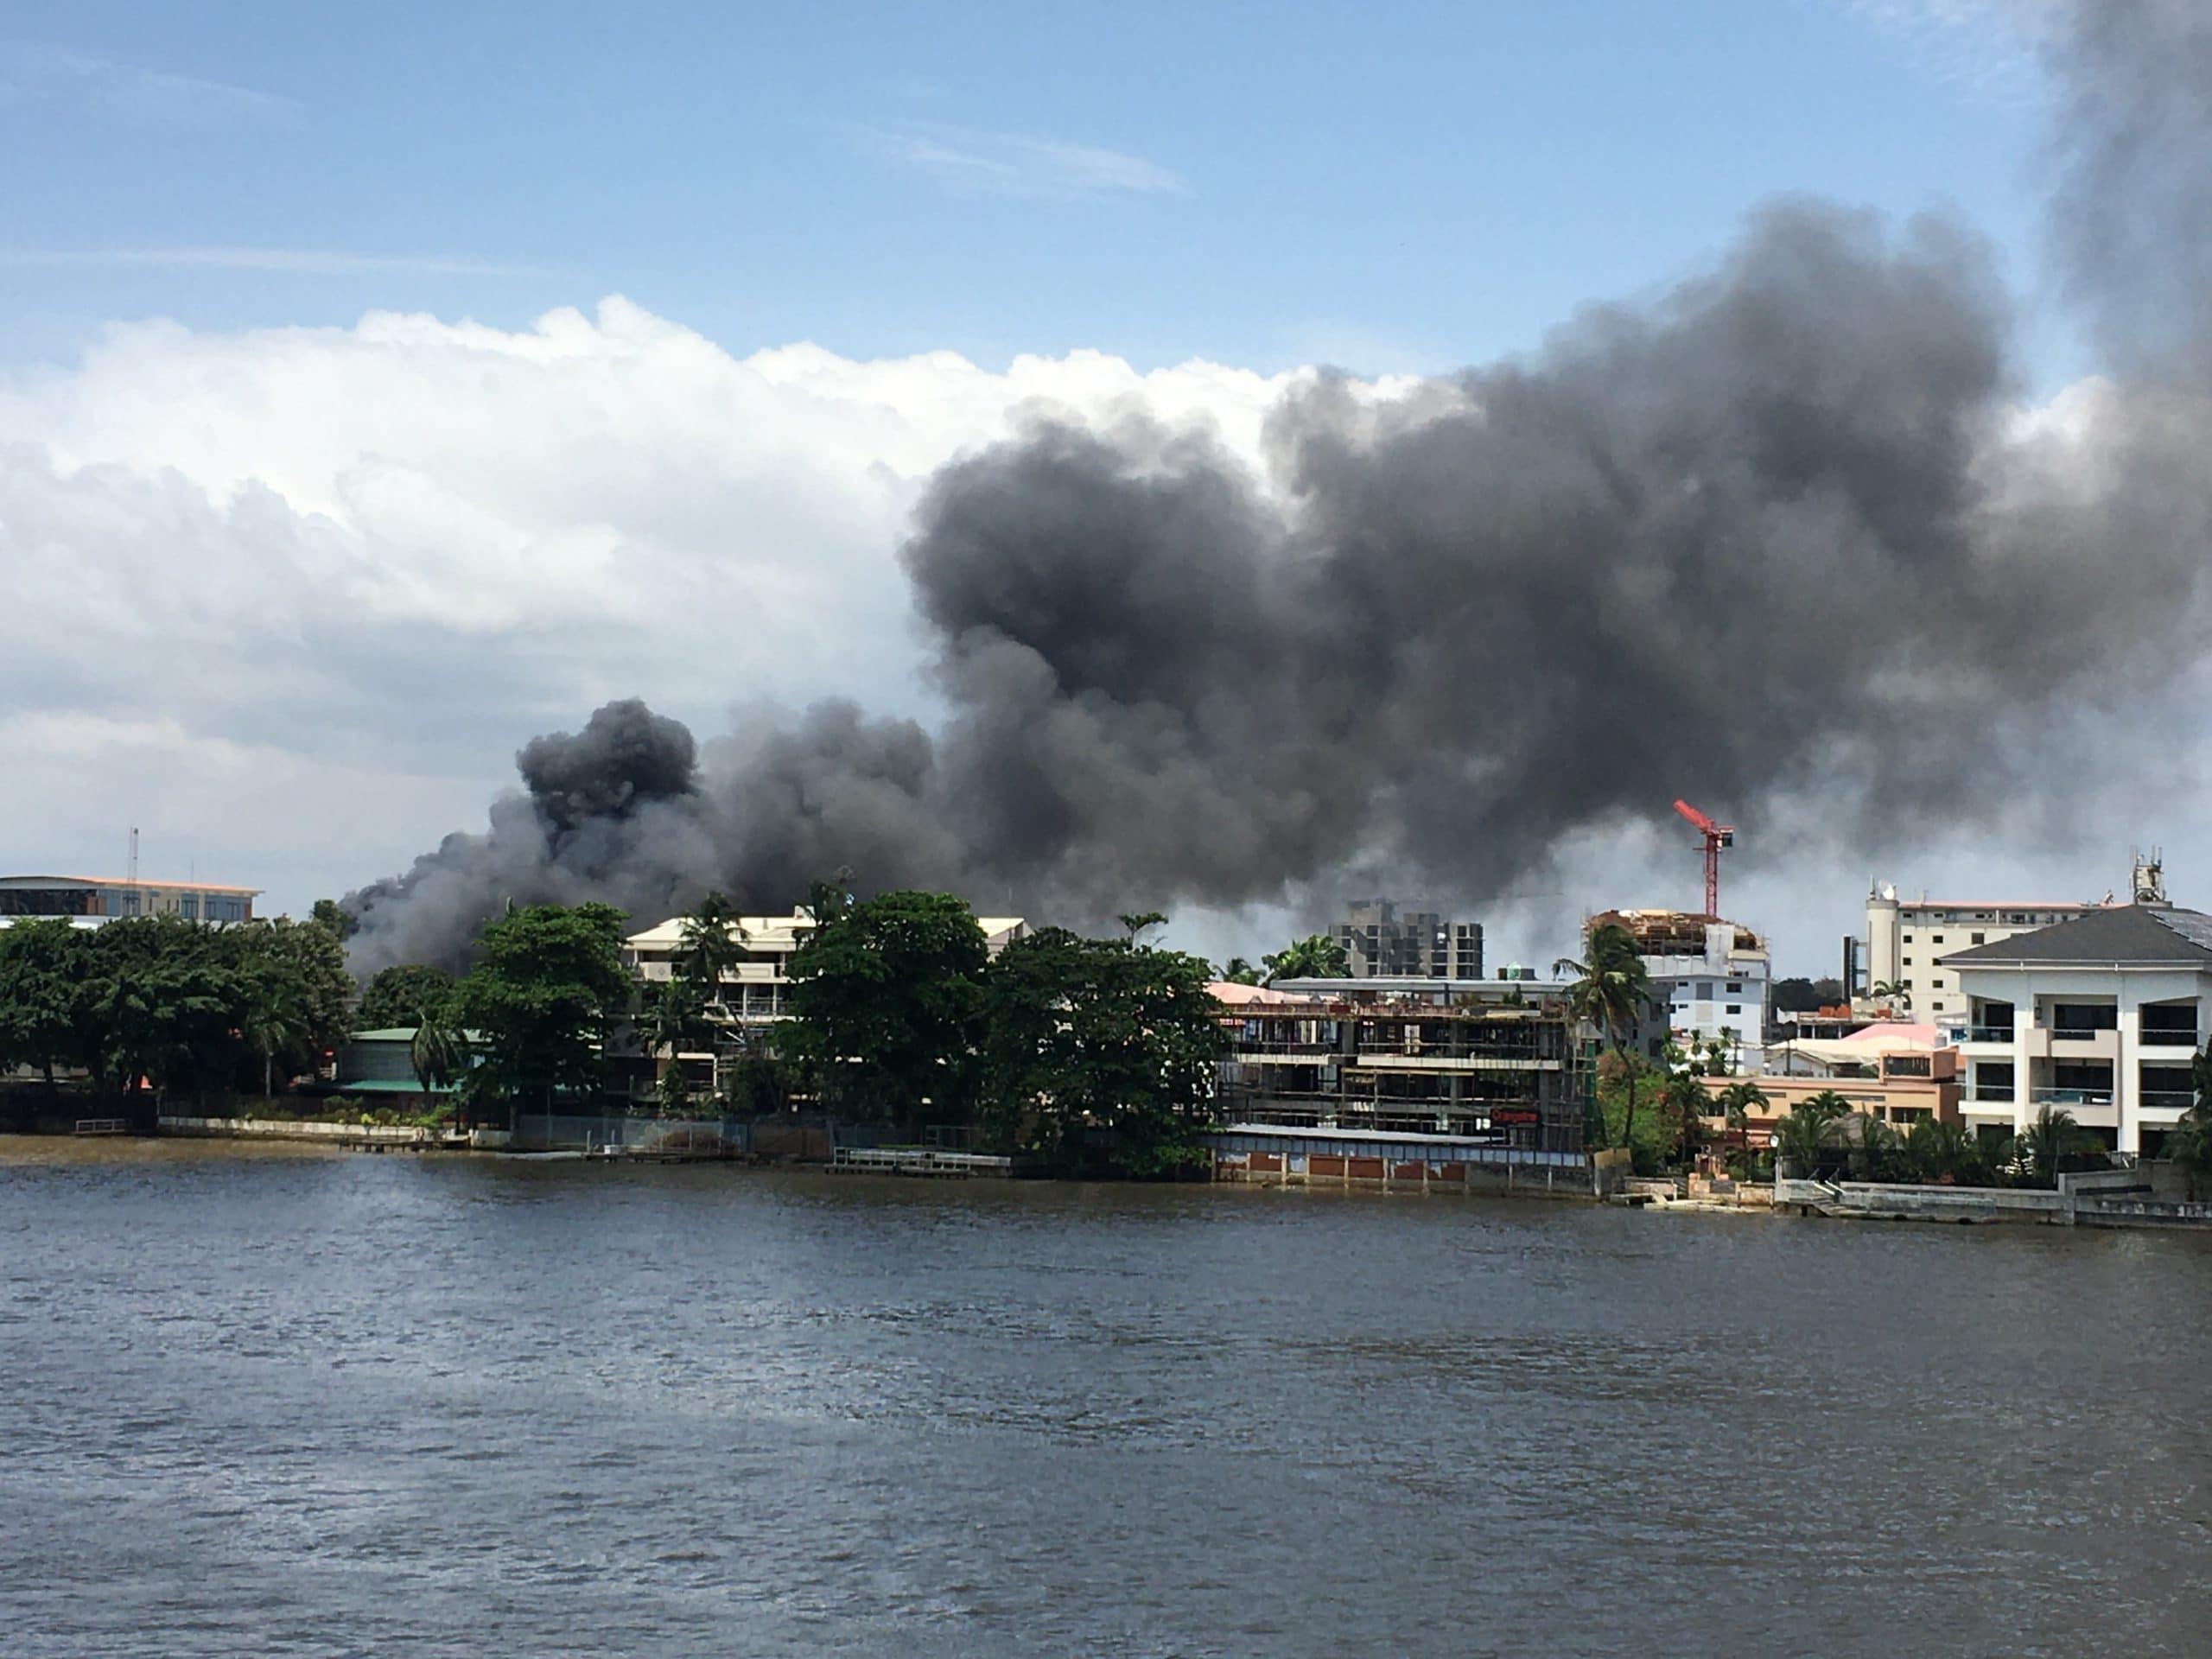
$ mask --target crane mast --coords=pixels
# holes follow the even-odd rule
[[[1719,918],[1719,860],[1721,850],[1733,846],[1734,827],[1719,823],[1686,801],[1679,798],[1673,803],[1675,811],[1699,830],[1701,840],[1704,880],[1704,913],[1710,917]]]

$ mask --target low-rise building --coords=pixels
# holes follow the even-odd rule
[[[788,915],[739,917],[731,919],[727,931],[737,954],[722,973],[719,995],[709,1004],[709,1019],[737,1032],[754,1032],[786,1017],[790,959],[817,925],[812,912],[800,906]],[[689,918],[679,915],[625,939],[624,960],[646,983],[663,982],[675,977],[685,952],[684,934]],[[977,918],[992,957],[1031,930],[1021,918]]]
[[[1235,1045],[1220,1076],[1222,1112],[1230,1122],[1389,1133],[1451,1135],[1538,1150],[1578,1150],[1583,1122],[1575,1030],[1562,985],[1529,980],[1462,980],[1406,976],[1389,979],[1311,979],[1284,982],[1257,998],[1238,987],[1224,999],[1224,1019]]]
[[[1935,1027],[1891,1023],[1872,1025],[1841,1039],[1805,1039],[1769,1049],[1769,1072],[1749,1078],[1765,1096],[1764,1103],[1745,1115],[1746,1139],[1753,1149],[1770,1145],[1776,1121],[1817,1094],[1839,1096],[1851,1112],[1872,1114],[1903,1133],[1923,1120],[1961,1122],[1961,1065],[1956,1050],[1941,1046],[1941,1034]],[[1701,1079],[1708,1092],[1718,1096],[1747,1078],[1722,1077]],[[1708,1119],[1708,1129],[1717,1133],[1726,1126],[1718,1109]]]
[[[126,917],[167,915],[194,921],[233,923],[251,919],[258,889],[194,881],[175,883],[120,878],[42,875],[0,876],[0,918],[58,917],[102,921]]]
[[[2212,916],[2166,903],[2090,908],[2068,920],[1946,953],[1939,966],[1959,984],[1959,1014],[1947,1028],[1966,1069],[1961,1110],[1967,1123],[2018,1134],[2044,1106],[2063,1107],[2107,1146],[2124,1153],[2152,1154],[2194,1097],[2191,1064],[2205,1034],[2204,1014],[2212,999]]]

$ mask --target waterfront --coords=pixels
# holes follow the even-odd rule
[[[2212,1480],[2212,1243],[2193,1237],[2024,1229],[1828,1227],[1522,1202],[1252,1189],[925,1184],[751,1171],[375,1159],[215,1144],[0,1142],[0,1383],[10,1405],[0,1475],[0,1627],[21,1655],[626,1653],[2069,1653],[2123,1636],[2132,1651],[2200,1653],[2212,1607],[2204,1491]]]

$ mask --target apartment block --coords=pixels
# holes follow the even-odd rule
[[[1959,983],[1959,1014],[1946,1028],[1966,1067],[1961,1110],[1967,1123],[2018,1133],[2045,1106],[2062,1107],[2115,1151],[2151,1154],[2194,1098],[2191,1063],[2205,1035],[2205,1013],[2212,1005],[2212,916],[2166,904],[2095,907],[2072,919],[1948,953],[1939,962]]]
[[[1590,918],[1589,929],[1609,924],[1622,925],[1634,938],[1655,995],[1661,999],[1671,1037],[1685,1046],[1720,1041],[1734,1052],[1742,1069],[1756,1071],[1762,1066],[1771,979],[1770,957],[1764,940],[1749,928],[1711,916],[1667,910],[1633,909],[1605,912]]]
[[[1345,919],[1332,927],[1332,936],[1344,947],[1351,977],[1426,977],[1477,980],[1484,976],[1484,931],[1480,924],[1450,919],[1433,911],[1402,910],[1393,901],[1381,899],[1355,902],[1348,906]]]

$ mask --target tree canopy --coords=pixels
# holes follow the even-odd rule
[[[783,1052],[805,1065],[817,1078],[824,1103],[862,1116],[911,1122],[927,1106],[948,1122],[963,1115],[988,942],[967,903],[950,894],[901,891],[833,906],[817,896],[827,918],[791,956],[788,1007],[793,1021],[779,1037]]]
[[[601,1046],[610,1025],[628,1009],[632,981],[620,957],[624,912],[604,904],[588,903],[569,907],[546,904],[515,910],[487,925],[480,938],[478,961],[457,985],[454,1009],[461,1025],[479,1034],[478,1062],[466,1075],[462,1090],[467,1105],[547,1109],[557,1094],[595,1095],[602,1084]]]
[[[448,1009],[457,986],[453,976],[436,967],[417,963],[390,966],[372,976],[362,994],[355,1018],[356,1030],[376,1030],[418,1026]]]
[[[1110,1162],[1138,1177],[1166,1174],[1203,1160],[1205,1154],[1196,1136],[1209,1117],[1217,1065],[1229,1044],[1201,958],[1135,944],[1135,938],[1090,940],[1060,929],[1046,929],[1007,946],[984,976],[981,1073],[983,1126],[994,1142],[1037,1157],[1053,1167],[1071,1173],[1087,1166],[1091,1131],[1106,1131]]]
[[[1328,934],[1316,933],[1293,941],[1280,951],[1262,957],[1267,984],[1287,979],[1345,977],[1351,971],[1348,955],[1344,943]]]

